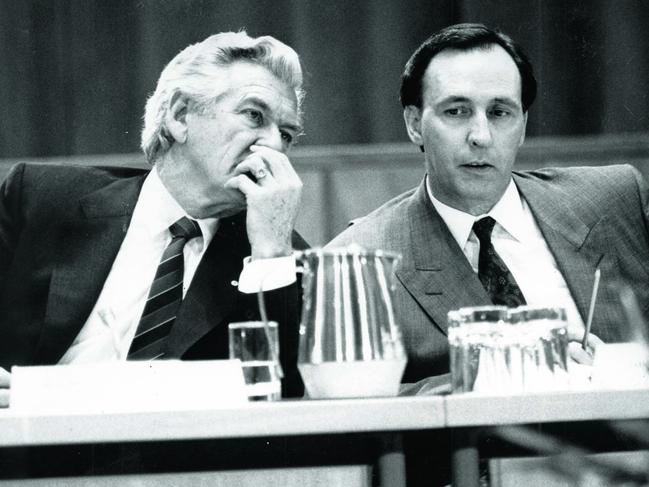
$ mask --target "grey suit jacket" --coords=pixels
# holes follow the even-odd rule
[[[548,169],[534,171],[514,172],[513,177],[521,195],[525,198],[560,269],[581,315],[585,320],[595,269],[599,266],[605,283],[623,280],[633,286],[644,312],[649,311],[649,188],[639,173],[629,165],[592,168]],[[397,282],[395,305],[401,323],[409,360],[403,382],[413,382],[429,376],[448,372],[447,312],[460,307],[491,304],[489,298],[460,248],[427,196],[423,180],[419,187],[395,198],[355,223],[329,243],[328,247],[343,246],[354,242],[367,248],[397,251],[403,255],[402,264],[396,272]],[[614,288],[603,285],[599,294],[592,330],[606,342],[623,339],[618,324],[621,318]]]

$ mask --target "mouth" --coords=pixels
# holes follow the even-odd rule
[[[494,166],[484,161],[472,161],[461,165],[461,167],[478,170],[482,170],[491,168]]]

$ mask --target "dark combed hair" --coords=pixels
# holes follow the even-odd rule
[[[466,23],[448,26],[430,37],[416,50],[407,62],[401,78],[400,99],[403,107],[411,105],[422,108],[422,83],[425,72],[433,57],[445,49],[469,50],[489,47],[493,45],[499,45],[511,56],[519,71],[521,78],[521,99],[523,111],[526,112],[535,99],[537,91],[537,85],[532,66],[527,56],[519,45],[504,33],[490,29],[481,24]]]

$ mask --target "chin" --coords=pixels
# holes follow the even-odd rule
[[[242,212],[246,210],[247,206],[245,200],[242,202],[237,202],[234,204],[220,204],[212,208],[208,217],[213,217],[224,218],[233,216]]]
[[[247,209],[244,205],[243,207],[233,208],[231,208],[223,212],[223,213],[219,216],[224,218],[227,217],[231,217],[240,213],[241,213]]]

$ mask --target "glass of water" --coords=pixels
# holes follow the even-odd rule
[[[569,387],[568,362],[568,342],[566,316],[564,308],[524,306],[510,309],[498,306],[487,306],[460,309],[448,313],[451,375],[453,393],[462,392],[515,393],[563,389]]]
[[[545,307],[522,306],[509,310],[509,320],[513,327],[513,333],[515,340],[512,351],[517,356],[522,380],[522,389],[527,392],[567,388],[569,384],[568,362],[568,338],[566,313],[564,308],[556,307]]]
[[[483,307],[462,308],[448,313],[448,336],[450,351],[451,384],[453,393],[487,390],[502,386],[502,373],[506,365],[506,358],[503,347],[503,338],[506,334],[508,311],[506,306],[481,306]]]
[[[242,368],[248,395],[250,401],[271,401],[281,399],[281,386],[279,365],[277,361],[279,356],[278,323],[273,321],[248,321],[229,324],[229,355],[231,359],[239,359],[242,363]]]

